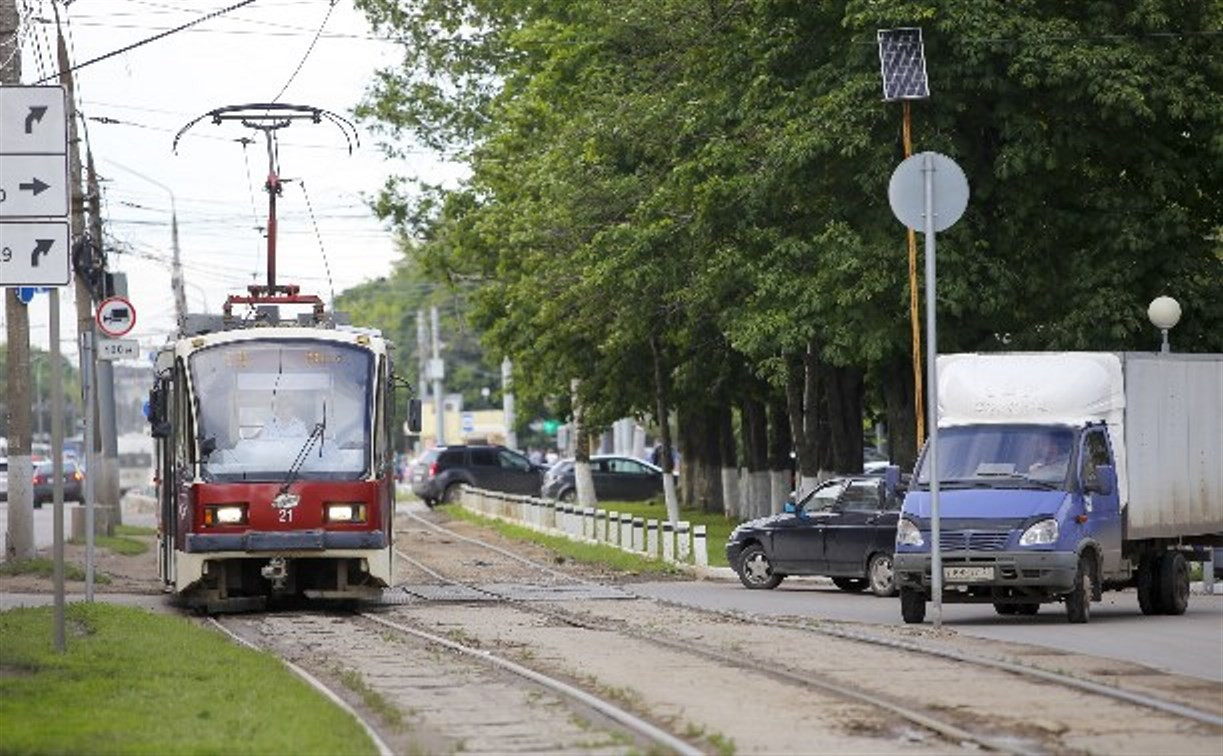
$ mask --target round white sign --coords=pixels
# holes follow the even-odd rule
[[[123,297],[116,296],[103,300],[98,306],[95,317],[98,328],[104,334],[114,339],[125,335],[132,330],[136,321],[136,313],[130,301]]]
[[[927,170],[932,174],[931,188],[933,209],[933,231],[940,232],[955,224],[965,212],[969,196],[969,188],[964,172],[951,158],[936,152],[923,152],[906,158],[895,170],[889,182],[888,199],[895,216],[906,226],[918,232],[925,232],[925,201],[926,185],[925,181]]]

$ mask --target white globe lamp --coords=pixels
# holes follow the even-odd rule
[[[1162,337],[1161,353],[1170,353],[1168,331],[1177,325],[1182,313],[1180,305],[1174,298],[1166,296],[1159,296],[1150,303],[1147,313],[1151,323],[1161,331]]]

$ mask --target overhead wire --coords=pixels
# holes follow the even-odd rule
[[[276,96],[272,100],[273,103],[278,102],[285,92],[295,79],[310,56],[332,14],[336,4],[336,0],[331,0],[326,13],[315,34],[308,47],[289,78]]]

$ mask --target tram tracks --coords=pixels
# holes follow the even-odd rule
[[[900,639],[806,621],[755,618],[723,612],[706,612],[706,623],[684,623],[670,618],[702,610],[672,605],[629,621],[624,602],[582,602],[579,610],[532,598],[525,600],[484,581],[450,577],[401,552],[399,557],[433,580],[465,584],[468,591],[488,594],[488,598],[593,633],[614,633],[739,669],[753,678],[767,677],[801,691],[790,695],[822,695],[857,702],[935,733],[951,743],[1008,752],[1055,750],[1131,750],[1146,742],[1158,751],[1168,737],[1179,737],[1182,749],[1212,751],[1223,736],[1223,716],[1145,691],[1122,688],[1003,658],[938,647],[912,638]],[[588,582],[413,515],[414,522],[451,540],[482,546],[497,559],[476,570],[486,576],[504,571],[508,562],[536,571],[550,581]],[[884,669],[889,663],[899,665],[889,685],[834,663],[841,654]],[[791,653],[815,645],[829,652],[812,656]],[[737,626],[739,638],[759,635],[759,642],[728,640]],[[927,677],[906,677],[906,669]],[[655,599],[638,599],[659,606]]]

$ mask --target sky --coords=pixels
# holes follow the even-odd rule
[[[110,270],[126,273],[137,324],[127,338],[137,338],[145,355],[166,341],[176,321],[170,280],[172,196],[176,213],[188,311],[219,313],[228,293],[243,293],[250,283],[266,283],[267,151],[262,134],[233,123],[214,125],[207,118],[193,125],[172,150],[174,135],[196,118],[220,106],[272,102],[318,107],[350,120],[376,69],[396,61],[395,47],[377,39],[351,0],[256,0],[252,4],[74,71],[77,100],[102,186],[107,239],[121,247],[109,255]],[[295,283],[328,301],[348,287],[388,274],[399,254],[386,227],[371,213],[363,197],[372,197],[391,173],[453,185],[462,169],[416,147],[404,164],[388,159],[378,150],[374,135],[357,125],[359,143],[350,155],[343,134],[333,126],[302,121],[278,132],[280,175],[287,182],[278,201],[277,284]],[[59,7],[73,66],[103,56],[235,4],[238,0],[197,2],[138,0],[75,0]],[[56,75],[54,12],[49,0],[16,0],[22,17],[23,85]],[[75,357],[76,321],[73,287],[61,289],[61,350]],[[30,346],[48,350],[48,298],[42,294],[30,306]]]

